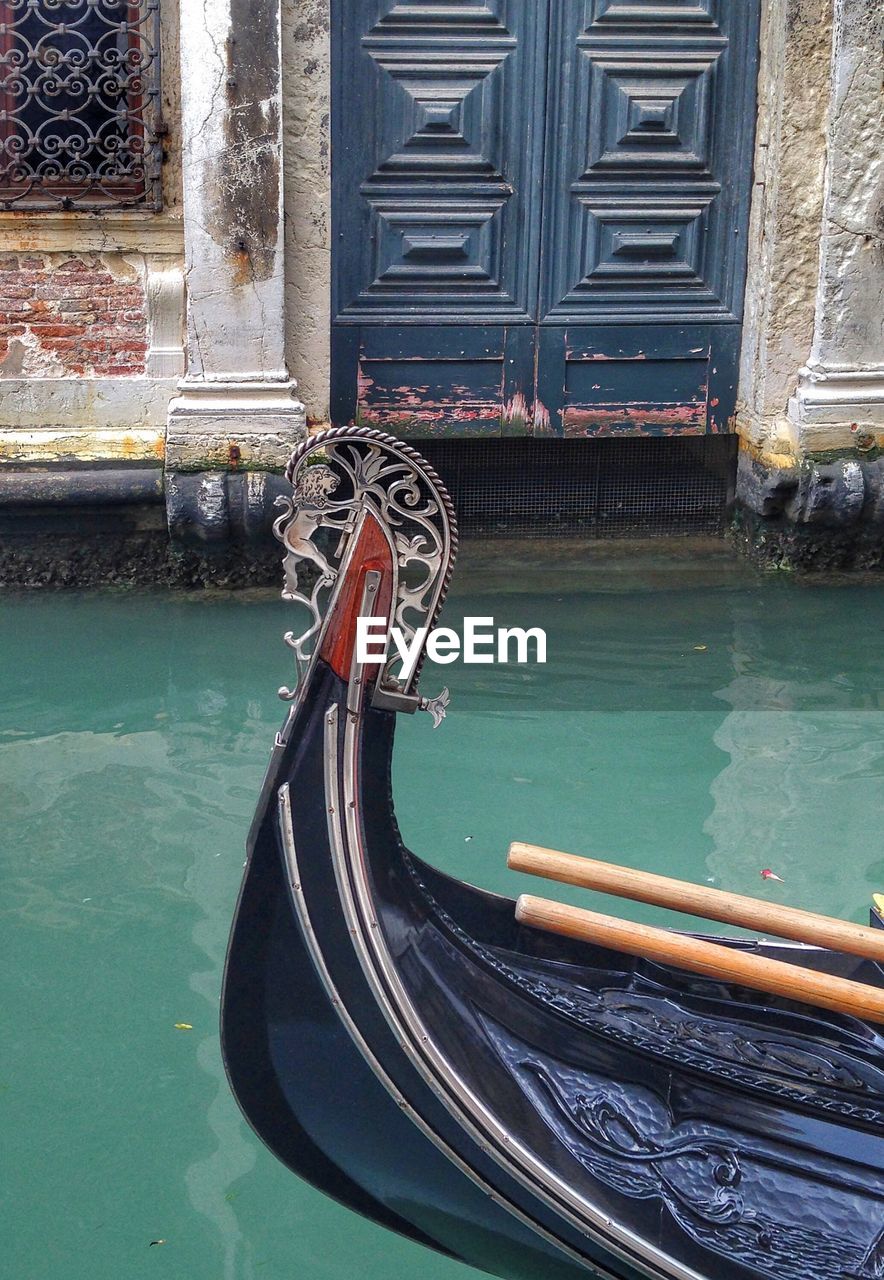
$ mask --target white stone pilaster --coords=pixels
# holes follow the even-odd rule
[[[279,0],[195,0],[180,7],[186,310],[186,372],[169,410],[165,462],[170,472],[221,469],[275,468],[283,465],[294,442],[304,433],[304,414],[285,360],[283,171],[280,25]]]
[[[884,160],[880,132],[880,49],[884,23],[884,12],[878,0],[835,0],[831,106],[827,134],[827,167],[813,346],[788,409],[798,453],[881,445],[884,441],[884,240],[880,218],[884,188]]]

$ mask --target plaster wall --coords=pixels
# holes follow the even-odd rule
[[[330,176],[330,91],[329,0],[282,0],[282,10],[286,268],[286,344],[288,364],[298,383],[298,395],[306,407],[308,424],[314,425],[328,420],[330,368],[331,207]]]
[[[812,454],[842,452],[847,448],[865,456],[884,447],[884,148],[882,144],[881,83],[882,72],[881,51],[884,40],[884,9],[878,0],[835,0],[832,85],[827,135],[828,159],[825,202],[821,231],[814,343],[789,408],[798,452]]]
[[[816,330],[812,362],[833,370],[875,370],[884,364],[884,138],[882,134],[882,72],[881,45],[884,34],[884,7],[864,0],[840,0],[838,15],[828,133],[829,168],[827,197],[820,249],[820,281],[817,301]]]
[[[161,92],[164,123],[163,211],[110,210],[106,212],[13,210],[0,212],[0,417],[0,461],[9,464],[135,460],[161,465],[167,405],[183,369],[183,260],[180,79],[177,0],[164,0],[161,9]]]
[[[813,208],[793,236],[808,239],[801,261],[801,289],[793,315],[777,306],[777,270],[758,267],[749,287],[761,290],[757,324],[747,330],[741,452],[736,483],[736,518],[746,550],[757,558],[789,567],[880,568],[884,562],[884,253],[882,247],[881,50],[884,16],[880,0],[831,0],[830,58],[825,81],[818,73],[820,99],[806,104],[816,140],[822,114],[824,167],[821,184],[812,165]],[[779,117],[766,132],[770,155],[760,158],[760,171],[773,162],[782,184],[772,202],[763,194],[757,203],[756,237],[762,245],[772,224],[785,262],[793,250],[781,186],[794,172],[800,179],[800,154],[782,149],[783,126],[792,113],[788,66],[792,45],[788,22]],[[778,358],[784,335],[793,338],[802,337],[787,361]],[[808,325],[809,267],[815,263],[812,325]]]
[[[738,431],[753,453],[766,456],[785,455],[790,451],[786,406],[813,343],[826,163],[825,142],[829,106],[832,29],[832,0],[768,0],[763,12],[758,90],[758,112],[737,420]]]
[[[202,13],[185,16],[181,31],[183,181],[185,190],[185,258],[186,262],[188,381],[200,383],[284,379],[282,276],[279,23],[278,0],[205,0]]]

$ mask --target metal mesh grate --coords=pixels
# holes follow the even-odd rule
[[[736,438],[729,435],[692,438],[651,438],[588,440],[512,439],[417,441],[419,448],[444,481],[454,501],[461,531],[466,534],[555,536],[568,535],[609,538],[722,533],[733,484],[736,458]]]
[[[159,0],[0,0],[0,207],[91,208],[158,203],[161,150],[159,135]]]

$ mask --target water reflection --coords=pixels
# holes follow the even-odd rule
[[[733,679],[715,693],[730,708],[712,740],[731,760],[711,785],[714,809],[705,826],[715,845],[706,863],[717,884],[867,923],[870,894],[884,883],[869,818],[884,805],[884,719],[880,669],[869,668],[859,645],[849,643],[851,629],[841,610],[819,611],[815,598],[803,597],[816,617],[797,616],[792,635],[739,604],[734,607]],[[770,867],[784,877],[784,885],[758,882],[761,868]],[[866,601],[875,616],[881,617],[877,595]]]
[[[113,1280],[156,1273],[157,1265],[193,1280],[246,1280],[298,1274],[312,1280],[373,1280],[397,1274],[452,1280],[467,1273],[348,1214],[293,1178],[259,1145],[241,1119],[223,1079],[217,1033],[220,971],[243,858],[243,844],[273,736],[283,715],[274,690],[291,679],[290,656],[280,639],[290,622],[285,606],[269,595],[248,599],[57,595],[5,600],[0,640],[0,793],[4,813],[1,984],[8,1031],[2,1086],[6,1156],[14,1175],[13,1213],[3,1248],[8,1273],[43,1280]],[[656,564],[646,575],[549,562],[539,572],[520,569],[515,553],[461,574],[445,622],[494,613],[496,625],[544,625],[550,638],[547,667],[428,667],[424,692],[452,687],[451,715],[435,733],[427,717],[402,718],[397,730],[394,788],[405,837],[413,847],[455,874],[513,895],[536,884],[504,868],[508,840],[531,839],[862,920],[870,890],[884,888],[879,832],[884,786],[884,672],[879,661],[884,592],[866,586],[805,588],[716,569]],[[782,886],[759,880],[764,865],[785,876]],[[660,920],[660,913],[629,905],[635,918]]]

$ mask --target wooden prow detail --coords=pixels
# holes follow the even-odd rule
[[[605,862],[515,841],[510,847],[507,862],[511,869],[573,885],[792,940],[859,956],[884,964],[884,931],[798,909]]]
[[[382,576],[377,596],[368,613],[389,618],[391,608],[393,567],[389,543],[374,514],[368,511],[341,573],[345,575],[332,605],[329,620],[318,654],[327,662],[341,679],[349,680],[356,641],[356,627],[363,601],[363,591],[367,572],[378,569]],[[379,662],[366,665],[364,674],[366,681],[376,675],[384,664]]]
[[[520,923],[577,939],[698,974],[715,981],[734,984],[874,1022],[884,1022],[884,989],[875,987],[738,950],[687,935],[622,920],[583,909],[523,894],[517,901],[516,916]]]

